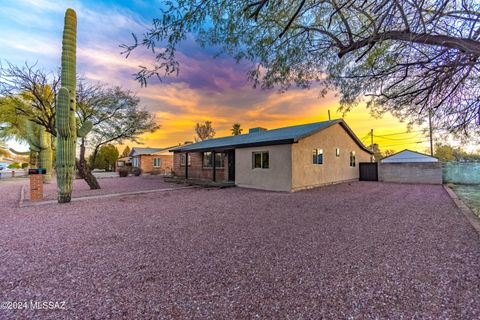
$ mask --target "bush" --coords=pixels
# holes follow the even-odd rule
[[[135,168],[137,167],[133,168],[132,169],[132,174],[136,176],[140,176],[142,174],[142,170],[139,168]]]
[[[22,163],[21,167],[23,168],[21,169],[26,169],[30,166],[29,165],[28,163]]]
[[[13,163],[12,163],[9,165],[8,166],[9,169],[19,169],[21,168],[20,164],[19,164],[15,162]]]
[[[120,168],[118,172],[119,172],[119,176],[122,177],[128,177],[129,173],[129,170],[126,168]]]

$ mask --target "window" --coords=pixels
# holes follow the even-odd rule
[[[252,155],[252,168],[256,168],[267,169],[269,168],[269,152],[253,152]]]
[[[323,164],[323,149],[313,149],[312,156],[313,160],[313,164]]]
[[[160,167],[161,165],[161,159],[159,158],[153,158],[153,167]]]
[[[340,157],[340,149],[338,148],[336,148],[336,157]]]
[[[185,166],[186,153],[185,155],[185,153],[181,153],[180,156],[180,164],[181,166]],[[191,166],[191,156],[189,156],[188,159],[188,166]]]
[[[213,168],[213,153],[211,152],[204,152],[203,155],[203,167],[206,168]],[[224,157],[223,153],[215,153],[215,167],[218,168],[223,168],[224,166]]]
[[[139,161],[138,157],[134,157],[133,160],[133,167],[137,167],[138,169],[139,165]]]
[[[355,167],[356,166],[355,151],[351,151],[350,154],[350,165],[351,167]]]

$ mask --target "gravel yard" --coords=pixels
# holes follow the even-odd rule
[[[431,185],[408,185],[360,182],[330,186],[291,194],[259,191],[237,188],[208,190],[199,188],[77,202],[71,204],[16,208],[21,185],[17,182],[0,183],[1,204],[0,244],[0,301],[65,301],[66,310],[0,310],[0,319],[17,318],[86,319],[195,318],[200,319],[305,318],[354,319],[389,318],[480,319],[480,237],[464,218],[441,186]]]
[[[179,185],[165,182],[162,176],[152,176],[146,175],[148,176],[138,176],[140,177],[131,176],[123,178],[116,177],[110,178],[103,178],[97,179],[102,189],[95,190],[91,190],[86,182],[82,179],[78,179],[74,180],[72,198],[82,197],[87,196],[120,193],[135,191],[180,187]],[[57,200],[57,193],[55,177],[50,184],[44,184],[44,200]],[[29,198],[29,189],[28,180],[25,180],[26,189],[25,196],[27,201]]]

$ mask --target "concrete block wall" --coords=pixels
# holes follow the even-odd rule
[[[440,162],[432,163],[421,163],[418,162],[414,163],[379,163],[378,170],[379,181],[386,182],[409,183],[432,184],[442,184],[442,167]]]

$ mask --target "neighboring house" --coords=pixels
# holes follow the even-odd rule
[[[14,160],[9,158],[1,157],[0,158],[0,170],[6,170],[10,164],[14,163]]]
[[[361,142],[343,120],[335,120],[294,126],[270,130],[259,128],[250,129],[248,134],[211,139],[173,149],[174,155],[174,169],[175,175],[183,178],[211,180],[219,182],[230,181],[238,186],[280,191],[294,191],[344,181],[357,180],[359,177],[358,162],[369,162],[372,154]]]
[[[378,169],[378,180],[385,182],[410,183],[442,184],[442,165],[436,157],[406,149],[397,153],[381,159]]]
[[[438,158],[425,154],[410,150],[406,149],[404,150],[399,152],[381,159],[380,163],[403,163],[410,162],[408,163],[417,162],[439,162]]]
[[[118,159],[117,159],[115,168],[116,168],[117,173],[120,169],[133,165],[131,163],[130,157],[122,157]]]
[[[142,169],[142,173],[148,173],[169,174],[173,171],[173,156],[171,152],[168,152],[173,148],[171,147],[167,148],[133,148],[129,156],[132,166],[133,167]]]

